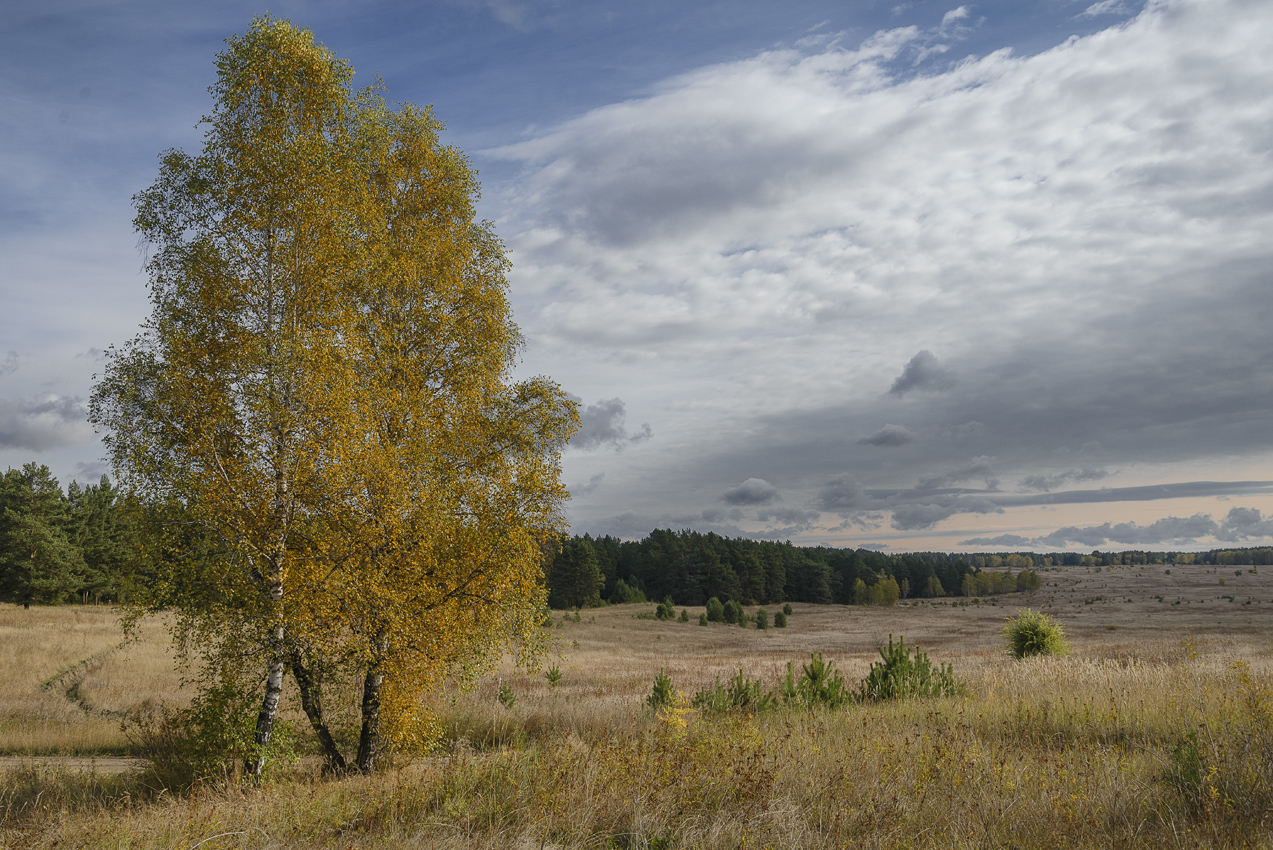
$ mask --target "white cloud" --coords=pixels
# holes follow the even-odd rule
[[[600,108],[496,154],[524,165],[524,177],[505,196],[501,231],[513,246],[519,315],[538,366],[570,385],[613,386],[658,423],[663,451],[609,492],[609,510],[663,511],[669,498],[697,515],[708,497],[747,475],[783,476],[785,493],[807,492],[826,512],[854,496],[825,490],[828,463],[869,487],[895,487],[993,451],[998,472],[1035,489],[1056,483],[1028,478],[1063,453],[1099,444],[1099,456],[1075,458],[1091,468],[1144,459],[1179,459],[1272,449],[1273,387],[1262,365],[1273,351],[1264,338],[1273,207],[1272,53],[1273,8],[1266,4],[1166,0],[1152,3],[1134,20],[1027,58],[1001,50],[930,75],[902,77],[914,52],[931,47],[931,36],[912,27],[878,33],[854,49],[776,50],[676,77],[649,96]],[[877,446],[856,439],[902,416],[919,433],[953,436],[913,443],[907,463],[885,466]],[[906,371],[932,376],[916,352],[941,352],[941,382],[906,384]],[[918,502],[900,521],[911,528],[958,506]],[[907,389],[951,389],[948,393],[887,392],[897,380]]]
[[[1080,15],[1080,17],[1094,17],[1104,15],[1126,15],[1131,11],[1122,0],[1099,0],[1099,2],[1094,3],[1087,7]]]
[[[942,19],[941,27],[946,28],[968,18],[970,13],[967,5],[962,5],[945,13]]]

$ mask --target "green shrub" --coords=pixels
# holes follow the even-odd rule
[[[685,623],[689,622],[690,618],[687,609],[683,608],[679,617],[679,622]]]
[[[838,708],[847,704],[852,696],[840,673],[835,671],[833,662],[824,660],[822,653],[813,653],[809,663],[802,666],[802,673],[798,681],[794,676],[792,663],[788,662],[786,676],[780,685],[779,692],[785,702],[797,704],[809,708]]]
[[[742,610],[741,605],[735,600],[732,599],[725,603],[724,608],[723,620],[727,623],[734,624],[743,621],[745,615]]]
[[[508,683],[501,683],[497,695],[498,701],[506,708],[511,710],[515,705],[517,700],[516,696],[511,687]]]
[[[647,602],[646,596],[642,590],[629,584],[622,579],[618,579],[608,601],[613,604],[642,603]]]
[[[708,714],[722,714],[732,712],[758,713],[775,707],[776,699],[773,693],[764,689],[759,679],[748,679],[740,669],[727,685],[722,685],[718,676],[713,687],[702,689],[693,696],[692,705]]]
[[[1018,659],[1037,655],[1054,656],[1062,656],[1068,654],[1069,648],[1061,625],[1049,615],[1029,609],[1013,618],[1008,618],[1000,633],[1005,639],[1009,653]]]
[[[659,602],[653,617],[659,621],[672,620],[675,618],[675,612],[673,608],[669,606],[664,602]]]
[[[559,683],[562,677],[562,675],[557,665],[554,665],[545,672],[545,677],[550,687],[556,687]]]
[[[187,709],[173,709],[148,702],[125,717],[122,726],[136,753],[149,763],[148,780],[162,788],[181,790],[201,782],[228,782],[244,780],[244,763],[256,758],[261,749],[255,744],[256,711],[261,698],[257,693],[225,684],[217,684],[197,694]],[[267,769],[295,761],[296,736],[290,722],[276,720],[266,752]]]
[[[699,626],[708,626],[708,617],[706,613],[701,613],[699,619]]]
[[[711,597],[706,604],[706,616],[709,622],[725,622],[725,609],[718,597]]]
[[[756,628],[760,630],[766,630],[768,627],[768,617],[766,609],[761,608],[756,613],[755,618]]]
[[[783,605],[782,613],[785,615],[790,616],[793,612],[792,606],[788,603]]]
[[[674,703],[675,695],[672,681],[662,667],[653,682],[652,691],[645,701],[651,709],[656,710],[670,706]]]
[[[916,648],[913,653],[905,648],[903,636],[895,646],[890,633],[888,649],[880,648],[881,661],[872,664],[867,676],[860,682],[857,699],[867,702],[916,697],[957,696],[967,692],[966,686],[954,677],[952,665],[933,666],[925,653]]]
[[[785,628],[787,624],[787,616],[785,612],[780,611],[775,614],[774,619],[774,624],[775,628]]]

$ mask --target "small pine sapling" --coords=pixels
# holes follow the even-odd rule
[[[953,664],[933,666],[926,654],[916,648],[913,653],[904,646],[904,636],[894,645],[891,633],[887,650],[879,648],[882,661],[873,663],[868,674],[859,684],[858,699],[864,702],[876,702],[885,700],[916,697],[958,696],[967,692],[967,687],[953,676]]]
[[[794,675],[792,662],[788,662],[786,675],[779,687],[779,693],[785,702],[798,704],[810,709],[821,707],[834,709],[847,705],[852,695],[840,673],[834,669],[834,662],[825,660],[822,653],[813,653],[808,664],[802,665],[802,673],[798,681]]]
[[[506,708],[511,710],[515,705],[517,700],[516,696],[511,687],[508,683],[501,683],[497,697],[499,702]]]
[[[651,694],[645,700],[646,704],[655,711],[672,705],[675,699],[675,693],[671,679],[662,667],[653,682]]]

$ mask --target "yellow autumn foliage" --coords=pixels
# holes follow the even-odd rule
[[[543,377],[515,383],[509,374],[522,341],[507,302],[506,254],[490,223],[475,221],[476,177],[462,153],[439,142],[440,124],[427,108],[389,104],[377,85],[354,92],[351,69],[296,26],[260,16],[218,57],[215,104],[200,155],[168,152],[155,185],[136,196],[136,228],[150,247],[151,315],[140,336],[114,353],[91,403],[122,482],[145,505],[165,504],[198,530],[211,562],[174,557],[170,527],[167,563],[201,571],[199,583],[174,579],[181,634],[203,647],[217,676],[265,679],[256,744],[267,746],[284,668],[356,670],[365,680],[359,767],[370,771],[383,740],[407,743],[429,725],[419,714],[423,692],[514,645],[532,646],[544,594],[540,580],[545,550],[563,530],[559,456],[578,421],[574,405],[555,384]]]

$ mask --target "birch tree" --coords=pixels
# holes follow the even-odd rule
[[[114,352],[91,403],[124,487],[143,499],[181,505],[180,515],[220,541],[225,589],[185,608],[179,637],[198,642],[221,676],[246,643],[254,646],[260,695],[252,773],[262,771],[286,670],[294,673],[305,711],[334,769],[348,764],[328,730],[321,696],[324,671],[354,668],[363,680],[362,729],[355,763],[369,773],[386,741],[408,742],[421,729],[421,694],[535,633],[545,551],[563,530],[558,453],[578,423],[573,403],[547,378],[514,383],[510,374],[522,342],[507,302],[506,255],[490,224],[475,220],[476,176],[461,152],[441,144],[431,109],[389,104],[377,85],[354,92],[350,67],[289,22],[261,16],[218,57],[213,110],[200,154],[165,153],[157,182],[136,197],[136,228],[149,247],[152,312],[138,338]],[[234,635],[218,638],[217,620],[233,625]]]

